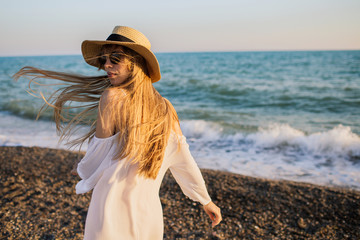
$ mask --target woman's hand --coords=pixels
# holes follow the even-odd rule
[[[208,214],[212,221],[212,227],[216,226],[217,225],[221,222],[222,219],[221,212],[220,208],[216,206],[213,202],[211,202],[206,205],[203,206],[204,209],[207,214]]]

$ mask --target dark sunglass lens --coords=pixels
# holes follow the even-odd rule
[[[109,56],[110,61],[114,64],[116,64],[120,63],[123,57],[123,55],[118,53],[114,53]]]

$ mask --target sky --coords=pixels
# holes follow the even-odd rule
[[[180,1],[166,0],[141,0],[135,1],[111,0],[107,1],[91,0],[63,0],[59,1],[47,0],[14,0],[10,1],[0,0],[2,2],[0,12],[0,56],[56,55],[81,54],[80,48],[82,40],[105,40],[110,34],[114,26],[119,25],[130,26],[143,32],[150,40],[153,52],[243,51],[324,50],[360,50],[360,0],[205,0],[184,0]]]

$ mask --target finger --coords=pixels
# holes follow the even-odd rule
[[[212,225],[213,227],[217,225],[221,222],[222,218],[221,215],[216,215],[216,216],[213,222],[212,221]]]
[[[205,211],[212,221],[215,219],[215,214],[213,212],[206,209],[205,210]]]
[[[212,227],[214,227],[219,224],[221,220],[214,220],[212,223]]]

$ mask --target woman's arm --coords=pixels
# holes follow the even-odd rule
[[[222,217],[220,208],[211,201],[210,202],[203,206],[204,211],[206,212],[212,221],[212,227],[214,227],[219,224],[222,220]],[[182,132],[178,123],[174,123],[173,126],[173,131],[180,136],[182,135]],[[196,167],[197,169],[197,165],[192,167]]]

